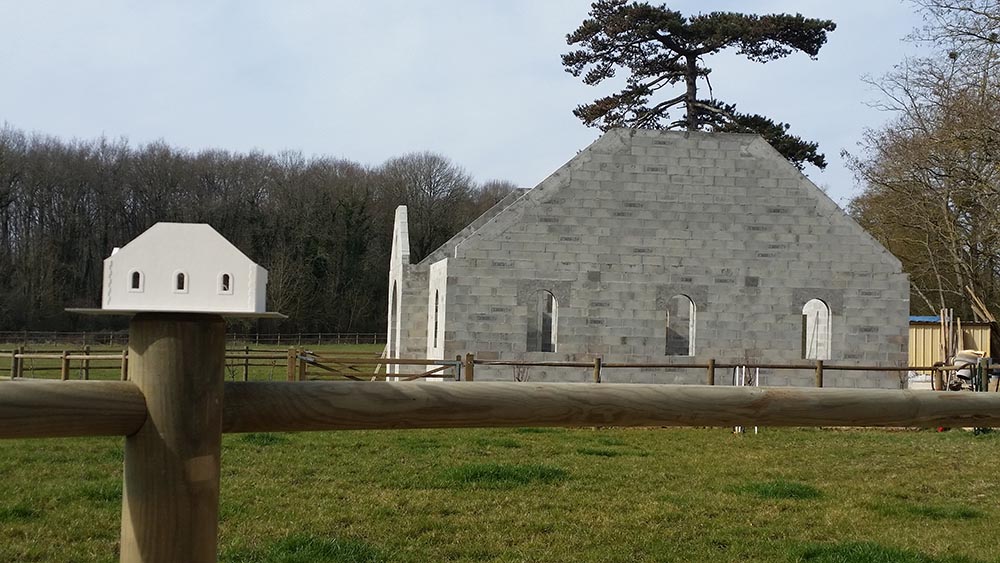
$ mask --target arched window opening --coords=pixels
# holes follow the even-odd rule
[[[434,314],[433,327],[433,347],[437,348],[438,344],[439,314],[439,291],[435,289],[434,307],[433,316]]]
[[[539,290],[529,312],[527,351],[550,352],[557,352],[558,326],[558,302],[553,294],[546,290]]]
[[[129,279],[129,292],[143,292],[143,276],[141,272],[137,270],[133,270],[130,274]]]
[[[665,355],[670,356],[695,356],[696,305],[687,295],[679,294],[670,298],[667,305]]]
[[[219,289],[221,293],[232,293],[231,279],[231,275],[227,273],[223,273],[220,277],[220,285]]]
[[[187,275],[183,272],[175,272],[175,280],[174,291],[178,293],[187,293],[187,287],[188,289],[187,280]]]
[[[395,358],[398,350],[396,323],[397,325],[397,313],[396,311],[398,298],[397,293],[397,287],[396,282],[393,282],[390,298],[388,326],[388,358]]]
[[[801,334],[803,359],[826,360],[831,359],[832,325],[832,314],[827,304],[819,299],[811,299],[802,307],[802,323]]]

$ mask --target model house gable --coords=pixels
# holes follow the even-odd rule
[[[259,266],[207,224],[169,223],[162,222],[154,225],[123,247],[114,251],[104,262],[104,280],[102,308],[106,310],[135,311],[161,311],[239,313],[264,313],[267,271]]]

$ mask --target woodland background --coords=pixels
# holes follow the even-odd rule
[[[412,259],[419,260],[516,187],[502,180],[477,184],[467,172],[443,156],[429,153],[411,153],[370,168],[342,159],[310,158],[291,152],[278,155],[209,151],[194,153],[157,143],[132,148],[126,140],[65,141],[4,126],[0,130],[0,290],[0,330],[82,330],[125,326],[120,319],[70,315],[63,308],[100,306],[103,259],[158,221],[206,222],[269,271],[269,309],[288,314],[287,322],[262,321],[258,329],[312,332],[373,332],[384,329],[388,270],[395,207],[408,205]]]

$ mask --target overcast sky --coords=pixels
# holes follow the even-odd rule
[[[122,0],[90,1],[0,0],[0,120],[14,127],[68,138],[126,137],[135,145],[159,139],[188,149],[221,148],[236,151],[300,151],[308,156],[327,155],[373,164],[409,152],[431,150],[451,158],[479,180],[506,179],[531,188],[599,136],[571,114],[574,106],[611,92],[609,88],[585,86],[562,69],[560,55],[568,50],[564,37],[586,17],[590,3],[582,0],[214,1],[208,0],[139,2]],[[909,4],[895,0],[771,0],[755,2],[687,0],[667,4],[685,13],[725,10],[765,13],[797,13],[836,21],[838,27],[815,61],[800,54],[762,65],[725,54],[709,59],[716,97],[739,105],[740,109],[791,123],[793,133],[818,142],[831,164],[825,172],[807,171],[842,207],[857,190],[838,153],[854,149],[866,127],[876,127],[889,117],[864,105],[878,96],[860,80],[863,75],[880,76],[915,48],[901,41],[920,21]]]

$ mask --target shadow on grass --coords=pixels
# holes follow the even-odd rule
[[[560,468],[538,464],[522,465],[478,464],[469,464],[447,469],[442,475],[442,482],[453,487],[474,487],[492,489],[506,489],[536,483],[548,484],[568,479],[568,473]]]
[[[279,540],[259,549],[246,549],[224,552],[219,560],[223,563],[314,563],[371,563],[387,561],[388,557],[379,550],[361,541],[319,537],[315,535],[297,534]]]
[[[20,504],[8,507],[0,507],[0,523],[9,523],[30,521],[41,517],[41,512],[35,509]]]
[[[764,499],[782,499],[805,500],[817,499],[822,497],[822,493],[816,488],[806,484],[782,480],[773,480],[773,481],[749,483],[736,488],[736,492],[752,495]]]
[[[259,447],[263,447],[288,443],[290,440],[286,437],[278,434],[270,433],[249,433],[242,436],[241,440],[245,443]]]
[[[622,453],[611,449],[601,448],[581,447],[576,450],[578,454],[602,457],[616,457],[623,454]]]
[[[607,446],[624,446],[628,444],[623,440],[615,437],[601,436],[603,437],[598,437],[595,441],[597,444]]]
[[[984,516],[981,511],[969,507],[950,505],[934,505],[898,503],[900,504],[880,503],[871,506],[876,513],[891,517],[906,516],[913,516],[935,520],[972,520]]]
[[[915,551],[897,549],[870,542],[849,542],[829,545],[812,545],[803,549],[798,561],[813,563],[982,563],[978,560],[959,556],[934,557]]]
[[[521,443],[511,438],[505,438],[499,437],[495,438],[487,437],[479,438],[474,440],[474,444],[481,447],[496,447],[512,449],[522,447]]]

